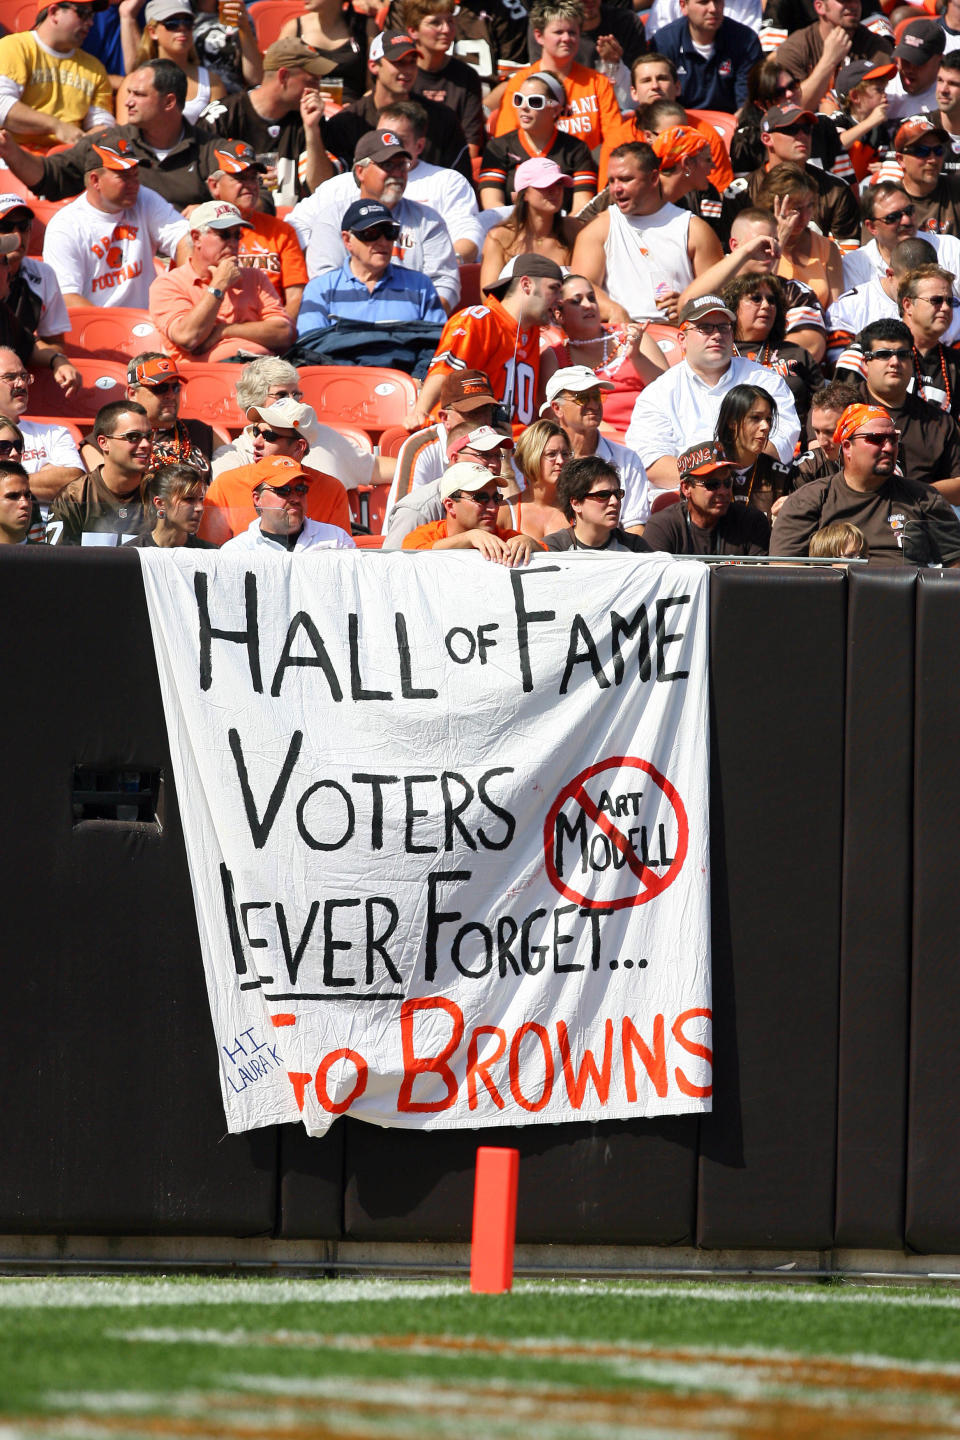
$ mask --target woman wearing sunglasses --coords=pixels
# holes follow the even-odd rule
[[[623,529],[619,523],[624,492],[620,475],[616,466],[595,455],[572,459],[563,466],[557,482],[557,504],[563,511],[569,523],[567,528],[548,534],[543,542],[549,551],[581,550],[612,552],[649,552],[651,548],[644,539]]]
[[[195,123],[210,101],[221,99],[227,92],[221,79],[199,63],[193,40],[194,16],[188,0],[148,0],[144,13],[145,28],[136,54],[134,68],[154,59],[166,59],[177,65],[187,75],[187,99],[183,112],[184,120]],[[125,81],[120,87],[117,97],[117,114],[125,115],[126,87]]]
[[[480,289],[495,284],[507,262],[516,256],[535,253],[553,260],[562,267],[570,263],[577,225],[562,213],[563,198],[571,183],[551,159],[537,158],[525,162],[516,169],[517,202],[513,212],[501,223],[491,228],[485,238],[481,260]]]
[[[159,467],[141,486],[141,498],[146,512],[154,511],[156,519],[154,530],[132,543],[141,548],[217,548],[212,543],[198,538],[197,531],[202,520],[207,481],[188,465],[172,464]]]
[[[516,170],[527,161],[538,158],[551,160],[557,169],[569,178],[569,211],[575,215],[595,196],[597,188],[597,168],[590,151],[583,142],[557,129],[557,122],[566,111],[566,97],[562,81],[548,72],[542,71],[528,77],[507,102],[514,109],[516,128],[490,141],[484,150],[479,180],[481,207],[487,209],[506,206],[511,195],[522,188],[515,178]],[[561,196],[565,208],[568,200]]]
[[[801,425],[805,425],[812,396],[824,381],[821,369],[805,348],[784,339],[787,307],[784,289],[776,275],[762,274],[737,277],[724,288],[723,299],[735,316],[734,354],[775,371],[782,376],[793,395]]]

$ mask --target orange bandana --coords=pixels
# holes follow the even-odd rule
[[[837,425],[832,438],[835,444],[841,444],[863,426],[873,421],[890,419],[887,411],[876,406],[862,403],[848,405],[844,410]]]

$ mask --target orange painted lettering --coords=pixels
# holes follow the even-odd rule
[[[625,1016],[622,1023],[622,1043],[627,1099],[632,1103],[637,1101],[637,1086],[633,1051],[638,1054],[659,1097],[664,1099],[668,1092],[665,1046],[665,1024],[663,1015],[659,1014],[655,1017],[653,1032],[653,1052],[648,1046],[630,1019]]]
[[[585,1048],[582,1062],[578,1071],[574,1073],[567,1025],[562,1021],[557,1021],[557,1035],[565,1083],[570,1102],[574,1109],[581,1109],[588,1081],[592,1081],[601,1104],[606,1104],[610,1085],[612,1060],[613,1022],[608,1018],[604,1025],[604,1048],[602,1066],[598,1069],[594,1056],[589,1048]]]
[[[442,996],[406,1000],[401,1007],[401,1033],[404,1074],[397,1100],[397,1111],[412,1113],[434,1112],[451,1108],[456,1100],[458,1087],[455,1075],[446,1063],[460,1045],[464,1031],[463,1013],[456,1004]],[[414,1048],[414,1033],[415,1015],[421,1011],[445,1011],[452,1021],[452,1036],[436,1056],[417,1057]],[[426,1073],[436,1074],[442,1078],[446,1087],[446,1096],[440,1100],[427,1102],[414,1102],[412,1098],[413,1085],[417,1076]]]
[[[502,1057],[506,1048],[506,1037],[503,1030],[492,1026],[478,1026],[473,1031],[469,1040],[466,1079],[469,1109],[476,1109],[479,1102],[477,1090],[477,1080],[481,1081],[498,1109],[503,1109],[505,1103],[489,1073],[490,1068]],[[496,1036],[496,1046],[493,1052],[488,1054],[481,1059],[479,1055],[479,1037],[485,1035]]]
[[[712,1067],[712,1052],[709,1048],[688,1040],[683,1033],[683,1026],[687,1020],[696,1018],[712,1019],[712,1012],[708,1009],[691,1009],[678,1016],[672,1027],[672,1034],[679,1045],[690,1054],[706,1061]],[[678,1087],[683,1094],[692,1098],[703,1098],[712,1096],[712,1084],[702,1087],[693,1085],[679,1068],[675,1068],[675,1079]]]
[[[510,1047],[509,1062],[509,1082],[511,1092],[516,1102],[524,1109],[531,1112],[540,1111],[549,1101],[552,1094],[554,1075],[554,1063],[548,1033],[544,1027],[534,1022],[526,1022],[519,1027],[514,1036]],[[540,1044],[543,1053],[545,1072],[542,1093],[536,1101],[529,1100],[523,1093],[520,1084],[520,1047],[524,1037],[528,1033],[535,1035]]]
[[[356,1099],[362,1095],[367,1086],[368,1067],[366,1062],[360,1054],[352,1049],[342,1048],[326,1055],[318,1068],[315,1083],[317,1098],[323,1109],[330,1113],[338,1115],[344,1113]],[[356,1069],[356,1079],[353,1088],[345,1098],[337,1102],[331,1100],[327,1087],[327,1076],[332,1065],[339,1060],[349,1061]]]

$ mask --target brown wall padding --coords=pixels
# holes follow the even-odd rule
[[[850,575],[847,624],[846,751],[844,802],[844,850],[837,1171],[836,1242],[839,1246],[869,1248],[897,1247],[903,1244],[912,885],[912,848],[915,572],[890,570]]]
[[[840,571],[783,572],[731,566],[713,573],[711,623],[715,1110],[702,1121],[697,1239],[706,1247],[827,1247],[833,1240],[843,752],[845,579]]]
[[[175,795],[168,784],[164,834],[106,822],[73,828],[70,801],[74,762],[169,770],[165,730],[137,556],[25,551],[1,556],[0,610],[6,617],[0,649],[5,701],[0,710],[0,750],[6,757],[3,790],[5,1044],[0,1049],[0,1232],[242,1234],[271,1232],[275,1224],[276,1136],[271,1131],[226,1138],[190,885]]]
[[[960,573],[920,574],[917,592],[914,848],[914,917],[906,1219],[906,1243],[919,1252],[958,1253],[960,1244],[960,964],[958,960],[958,898],[960,894],[960,844],[957,839],[960,810],[960,761],[957,742],[960,723]]]

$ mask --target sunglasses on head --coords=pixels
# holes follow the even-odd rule
[[[517,109],[541,110],[550,104],[559,103],[551,97],[542,94],[524,95],[515,93],[512,99],[513,106]]]

